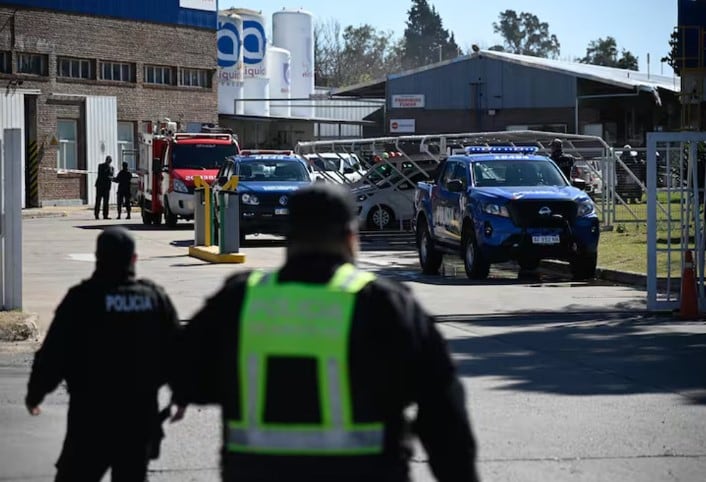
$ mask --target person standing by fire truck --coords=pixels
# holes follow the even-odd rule
[[[101,209],[101,201],[102,203],[102,209],[103,219],[110,219],[109,215],[109,208],[108,204],[112,180],[114,176],[114,169],[112,165],[112,159],[110,155],[105,158],[105,162],[98,165],[98,169],[97,178],[95,182],[96,194],[96,198],[94,210],[95,219],[99,219],[99,213]]]

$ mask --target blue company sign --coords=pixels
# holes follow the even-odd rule
[[[253,20],[243,20],[243,39],[244,53],[243,51],[244,62],[251,65],[261,63],[265,59],[266,45],[267,45],[264,27],[260,22]]]
[[[239,62],[239,55],[241,48],[241,42],[240,35],[235,24],[231,22],[219,20],[219,25],[217,35],[218,61],[218,66],[222,68],[226,68],[234,66]]]

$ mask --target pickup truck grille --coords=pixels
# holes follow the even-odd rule
[[[512,220],[515,225],[519,227],[526,228],[535,227],[540,228],[563,227],[566,220],[572,225],[577,215],[577,204],[572,201],[528,200],[515,200],[510,202],[507,206]],[[561,218],[557,216],[561,214]]]

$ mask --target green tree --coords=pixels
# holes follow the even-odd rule
[[[679,51],[679,42],[680,44],[678,29],[675,28],[671,34],[669,42],[669,52],[665,57],[661,58],[661,62],[666,62],[674,71],[675,75],[680,75],[680,67],[678,59]]]
[[[339,23],[333,19],[325,22],[315,24],[315,41],[316,85],[328,87],[339,87],[368,81],[382,77],[389,73],[400,70],[401,66],[402,48],[401,40],[394,40],[390,32],[379,31],[367,24],[356,27],[350,25],[342,29]]]
[[[560,51],[560,44],[556,36],[549,33],[549,25],[545,22],[540,22],[537,15],[521,11],[519,15],[513,10],[506,10],[499,14],[499,22],[493,22],[494,33],[498,33],[504,38],[504,50],[511,53],[549,58],[558,58]]]
[[[459,55],[460,51],[453,34],[443,28],[442,20],[434,6],[430,6],[427,0],[412,0],[412,5],[408,11],[408,18],[403,38],[403,49],[402,64],[403,68],[414,68],[447,59],[454,58]]]
[[[577,61],[582,63],[633,70],[638,71],[638,58],[630,52],[623,49],[619,59],[618,54],[617,42],[611,35],[605,38],[601,38],[591,41],[586,49],[586,55]]]

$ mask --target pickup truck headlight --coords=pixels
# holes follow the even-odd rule
[[[595,212],[595,205],[592,200],[589,199],[585,200],[579,201],[578,212],[579,217],[591,215]]]
[[[244,204],[249,205],[259,205],[259,201],[258,197],[253,194],[245,193],[241,195],[241,199]]]
[[[497,204],[489,203],[483,205],[483,211],[488,214],[497,216],[506,217],[510,217],[509,211],[506,206],[499,205]]]
[[[175,192],[184,193],[188,193],[188,189],[186,185],[183,181],[178,179],[174,179],[173,182],[173,189]]]

